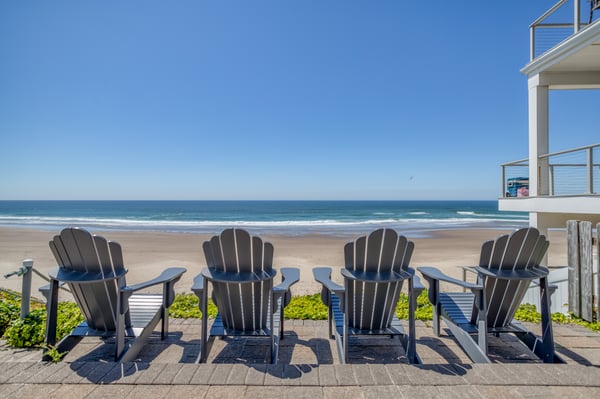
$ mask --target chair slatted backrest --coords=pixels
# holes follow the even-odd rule
[[[504,235],[493,241],[488,241],[483,244],[479,264],[483,268],[513,271],[530,269],[539,266],[547,250],[549,243],[544,235],[534,228],[525,228],[516,231],[510,235]],[[530,280],[502,280],[487,276],[484,289],[488,311],[487,327],[503,327],[510,324],[531,282]],[[474,306],[471,321],[475,324],[477,317],[477,311]]]
[[[273,279],[269,280],[242,284],[238,282],[227,283],[213,282],[213,298],[220,312],[225,328],[241,331],[252,331],[266,328],[271,305],[270,301],[273,284]],[[204,253],[208,267],[221,272],[235,273],[271,271],[274,251],[271,244],[241,229],[226,229],[219,235],[214,236],[203,244]]]
[[[97,330],[108,331],[114,331],[116,327],[118,289],[125,284],[125,278],[115,279],[111,277],[125,272],[121,249],[119,243],[108,241],[104,237],[93,235],[82,228],[65,228],[48,243],[60,268],[64,272],[81,275],[81,280],[85,281],[85,276],[107,276],[112,278],[97,282],[68,283],[75,300],[79,306],[89,327]]]
[[[392,229],[380,229],[345,245],[345,268],[351,271],[362,272],[395,272],[400,273],[408,268],[415,244]],[[365,330],[374,330],[388,328],[393,317],[403,281],[387,282],[362,282],[345,279],[345,287],[347,291],[348,303],[344,305],[347,309],[349,327]]]

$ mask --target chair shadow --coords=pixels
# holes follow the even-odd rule
[[[138,354],[135,361],[123,363],[114,361],[114,354],[116,341],[115,337],[99,338],[103,343],[95,345],[94,349],[86,352],[74,359],[70,359],[70,367],[79,376],[95,384],[102,383],[111,383],[134,374],[139,371],[147,369],[151,361],[155,360],[162,353],[171,345],[179,345],[185,347],[190,346],[182,341],[183,334],[180,332],[169,332],[168,337],[163,340],[160,339],[160,332],[153,332],[147,340]],[[74,350],[82,337],[73,337],[74,343],[65,345],[64,348],[71,346]]]
[[[409,362],[399,336],[392,337],[386,336],[355,335],[348,337],[348,355],[347,362],[353,364],[409,364]],[[335,340],[332,339],[332,345],[336,345]]]
[[[543,363],[515,334],[505,333],[497,337],[492,334],[488,335],[488,356],[492,363],[504,364],[517,363]],[[454,364],[460,361],[454,353],[442,340],[435,338],[429,338],[418,342],[418,343],[429,347],[443,357],[445,361]],[[590,361],[572,350],[555,343],[555,352],[565,360],[569,359],[581,365],[590,366],[595,366]],[[455,343],[458,350],[462,351],[457,339],[451,333],[449,329],[443,329],[447,337]],[[432,342],[426,345],[424,342]]]
[[[333,357],[328,339],[312,338],[308,340],[303,340],[293,331],[287,330],[279,343],[278,360],[276,365],[271,364],[270,349],[270,337],[250,337],[244,336],[222,337],[216,337],[209,350],[207,363],[220,364],[242,364],[273,376],[284,379],[292,379],[299,378],[304,374],[310,373],[314,369],[323,364],[333,364]],[[185,346],[181,361],[185,363],[195,362],[200,351],[200,340],[194,340]],[[310,358],[317,360],[315,362],[292,364],[295,350],[305,351],[307,347],[310,351]]]
[[[435,361],[435,364],[466,364],[464,359],[466,356],[460,347],[457,346],[458,353],[450,346],[446,344],[443,340],[434,336],[429,336],[417,339],[417,353],[425,357],[424,364],[430,364],[427,362]],[[451,335],[448,339],[452,339],[458,345]],[[428,353],[433,353],[434,358]],[[442,359],[444,363],[440,363]]]
[[[586,366],[599,367],[598,365],[595,365],[587,359],[572,350],[557,344],[556,347],[556,351],[559,355],[559,356],[563,357],[563,360],[569,359],[574,362],[578,364]]]

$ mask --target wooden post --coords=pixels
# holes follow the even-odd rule
[[[30,310],[31,292],[32,277],[33,259],[26,259],[22,262],[24,273],[22,277],[22,294],[21,305],[20,318],[23,319],[29,314]]]
[[[581,317],[580,306],[580,285],[579,281],[580,277],[579,246],[579,237],[578,222],[574,220],[567,221],[567,234],[568,256],[568,287],[569,299],[568,310],[576,316]]]
[[[600,319],[600,223],[598,223],[596,227],[596,240],[597,258],[596,256],[597,262],[597,271],[596,292],[596,300],[597,320]],[[600,0],[599,0],[598,4],[600,7]]]
[[[581,221],[567,221],[567,228],[568,254],[569,278],[569,311],[576,316],[588,321],[593,321],[593,267],[592,244],[592,226],[591,222]]]
[[[580,284],[581,306],[581,318],[592,323],[593,319],[593,289],[592,285],[593,279],[592,241],[592,222],[583,221],[579,223],[579,241],[580,245],[579,249],[580,267]]]

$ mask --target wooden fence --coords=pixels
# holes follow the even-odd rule
[[[594,309],[598,310],[597,300],[600,294],[600,273],[598,273],[598,260],[596,260],[596,270],[594,270],[594,246],[595,248],[596,259],[600,259],[600,245],[597,244],[600,231],[600,223],[596,227],[596,239],[594,236],[591,222],[571,220],[567,222],[568,258],[569,290],[569,312],[571,312],[576,316],[588,321],[594,321]]]

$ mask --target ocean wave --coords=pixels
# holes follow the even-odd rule
[[[0,225],[25,226],[63,226],[68,225],[89,226],[120,229],[180,229],[221,227],[226,226],[281,228],[298,227],[344,227],[374,225],[380,225],[384,226],[405,224],[432,225],[456,225],[490,223],[499,223],[522,222],[522,218],[509,218],[487,217],[466,218],[462,217],[450,218],[397,218],[354,220],[336,220],[332,219],[312,220],[187,220],[164,220],[101,218],[79,217],[30,217],[18,216],[4,217],[0,216]]]

